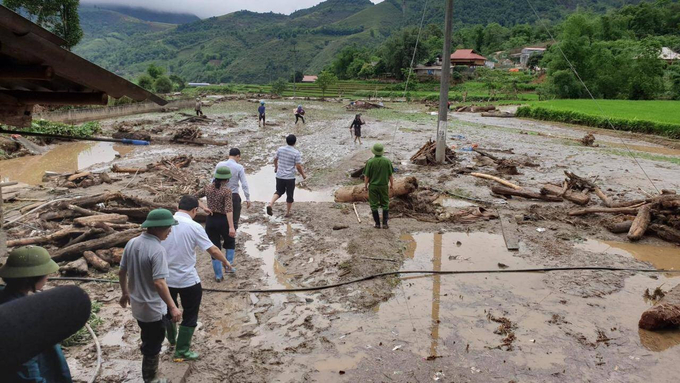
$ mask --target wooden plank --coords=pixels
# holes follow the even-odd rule
[[[519,233],[517,224],[512,214],[508,212],[501,212],[500,217],[501,226],[507,249],[513,251],[519,251]]]

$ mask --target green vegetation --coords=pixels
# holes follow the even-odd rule
[[[31,127],[24,129],[29,132],[57,135],[60,135],[78,137],[90,137],[102,131],[99,122],[89,122],[79,125],[70,125],[43,120],[33,120]]]
[[[325,97],[325,94],[329,87],[334,85],[338,82],[338,78],[333,73],[326,71],[322,71],[319,75],[315,83],[321,89],[322,93],[322,97]]]
[[[66,41],[66,47],[71,48],[78,44],[83,36],[78,12],[79,0],[4,0],[3,3],[5,7],[14,11],[19,11],[28,16],[31,20],[61,37]]]
[[[64,347],[70,347],[84,344],[90,339],[90,335],[87,329],[83,327],[60,344]],[[96,332],[98,327],[104,322],[97,314],[101,309],[102,303],[95,301],[91,301],[91,308],[92,306],[90,317],[87,323],[91,326],[92,330]]]
[[[517,112],[517,117],[527,117],[540,120],[552,121],[577,124],[607,129],[611,129],[610,123],[618,130],[623,130],[641,133],[655,134],[673,138],[680,138],[680,113],[676,112],[680,109],[680,101],[637,101],[615,100],[598,100],[597,104],[591,100],[556,100],[547,102],[535,102],[528,106],[520,107]],[[598,104],[603,110],[599,109]]]
[[[138,78],[137,83],[139,86],[150,91],[160,93],[169,93],[175,90],[182,91],[186,85],[183,79],[177,75],[173,75],[168,78],[165,74],[165,69],[154,64],[148,66],[146,73]]]

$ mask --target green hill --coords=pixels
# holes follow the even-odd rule
[[[136,78],[151,62],[166,67],[170,73],[177,74],[189,81],[211,82],[267,83],[281,77],[288,78],[295,69],[314,75],[328,65],[339,51],[349,45],[372,47],[380,44],[393,33],[406,26],[418,25],[426,2],[426,23],[443,24],[443,1],[399,0],[386,0],[375,5],[368,0],[328,0],[313,7],[287,15],[242,11],[180,25],[165,24],[144,21],[114,11],[91,7],[82,7],[81,20],[85,34],[83,41],[74,49],[76,53],[106,68],[129,78]],[[455,2],[455,18],[457,26],[496,23],[508,26],[535,21],[524,0],[479,0]],[[531,0],[543,16],[556,19],[579,6],[601,11],[624,2],[631,3],[637,0],[569,0],[558,2],[551,0]]]

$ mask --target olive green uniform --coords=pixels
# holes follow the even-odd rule
[[[382,156],[377,155],[368,161],[363,174],[369,179],[369,185],[368,189],[369,193],[369,203],[372,211],[376,211],[380,208],[382,208],[384,212],[389,210],[389,180],[393,173],[393,167],[390,160]]]

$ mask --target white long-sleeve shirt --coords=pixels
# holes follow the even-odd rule
[[[232,177],[228,182],[228,186],[232,191],[232,193],[239,193],[239,188],[242,188],[247,201],[250,201],[250,197],[249,188],[247,181],[245,172],[244,167],[232,159],[228,159],[230,160],[220,162],[215,166],[215,171],[221,167],[229,167],[231,171]]]

